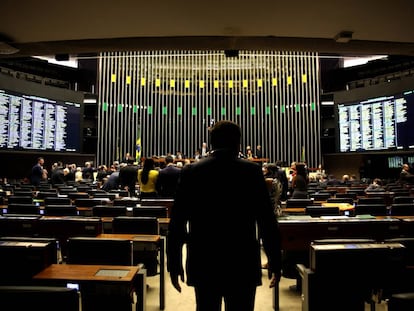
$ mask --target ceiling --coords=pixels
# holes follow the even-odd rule
[[[179,0],[146,1],[134,0],[104,1],[100,0],[42,1],[1,0],[0,5],[1,18],[0,23],[0,41],[6,42],[20,51],[9,55],[1,54],[0,58],[64,54],[76,55],[84,53],[96,53],[104,51],[153,50],[187,50],[191,49],[212,50],[270,50],[315,51],[328,54],[353,55],[414,55],[414,1],[406,0],[381,1],[375,0],[349,0],[345,1],[327,0],[316,1],[302,0],[289,1],[263,0],[248,1],[218,0],[201,1]],[[352,39],[346,43],[336,42],[334,37],[342,31],[352,31]]]

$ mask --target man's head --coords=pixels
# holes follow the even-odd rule
[[[174,162],[174,160],[172,156],[170,155],[169,155],[165,157],[165,161],[167,165]]]
[[[235,123],[231,121],[226,120],[222,120],[215,123],[210,132],[210,136],[211,142],[213,149],[228,149],[233,151],[236,153],[240,150],[241,131],[240,127]]]

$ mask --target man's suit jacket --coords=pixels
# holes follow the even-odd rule
[[[193,286],[216,284],[222,286],[255,286],[261,284],[262,273],[261,268],[260,239],[262,239],[264,248],[267,254],[271,270],[280,273],[280,240],[277,221],[272,206],[261,168],[258,164],[215,151],[213,155],[196,163],[184,166],[181,173],[174,204],[171,211],[171,218],[167,243],[167,266],[169,271],[179,272],[183,270],[182,261],[182,244],[187,243],[187,259],[186,264],[187,284]]]
[[[173,197],[175,193],[178,181],[181,171],[181,169],[173,165],[167,165],[167,166],[159,171],[159,173],[156,184],[156,187],[158,195],[162,197]]]
[[[130,192],[135,190],[135,186],[137,182],[138,174],[138,167],[134,165],[129,164],[126,166],[121,168],[119,172],[119,180],[121,187],[123,187],[128,186],[131,191]]]

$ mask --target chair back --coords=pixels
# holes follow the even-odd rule
[[[112,226],[113,233],[127,233],[144,234],[148,234],[159,235],[159,222],[157,217],[141,217],[121,216],[113,217]]]
[[[296,199],[289,198],[286,202],[286,208],[304,208],[308,206],[312,206],[313,204],[313,199]]]
[[[50,190],[46,191],[39,191],[36,196],[36,199],[45,199],[47,197],[57,197],[58,195],[57,191],[53,191]]]
[[[14,196],[28,196],[33,197],[33,192],[29,189],[15,189],[13,193]]]
[[[353,198],[351,199],[356,200],[357,198],[357,194],[356,192],[352,192],[340,193],[339,192],[335,194],[335,198]]]
[[[44,205],[71,205],[72,202],[70,198],[68,197],[45,197],[44,200]]]
[[[119,196],[115,193],[111,193],[103,192],[105,193],[97,192],[92,195],[94,199],[95,198],[106,198],[110,200],[111,201],[112,201]]]
[[[382,196],[377,196],[379,197],[373,196],[371,197],[362,197],[358,198],[357,203],[358,205],[375,204],[385,204],[385,198]]]
[[[105,198],[79,198],[75,199],[75,205],[78,207],[93,207],[99,205],[104,205],[109,203],[109,199]]]
[[[67,242],[67,253],[66,264],[109,265],[124,265],[129,266],[133,265],[133,244],[131,240],[123,239],[114,239],[91,237],[70,237]]]
[[[414,203],[402,203],[398,204],[392,204],[390,208],[390,215],[393,216],[413,216],[414,214]]]
[[[15,204],[13,203],[22,204],[33,204],[33,197],[31,196],[21,196],[11,195],[13,196],[9,196],[7,200],[8,204]]]
[[[316,192],[318,193],[313,193],[308,196],[312,199],[314,199],[314,201],[325,201],[331,197],[331,194],[328,192],[323,192],[325,193],[318,192],[320,193]]]
[[[380,204],[359,204],[359,203],[355,206],[354,213],[356,215],[363,215],[382,216],[386,216],[390,213],[389,212],[386,205],[384,203]]]
[[[393,204],[410,203],[414,203],[414,197],[408,196],[394,196],[392,202]]]
[[[92,215],[98,217],[110,217],[123,216],[127,216],[127,207],[118,206],[98,205],[93,207],[92,208]]]
[[[35,204],[23,204],[11,203],[13,204],[8,204],[7,209],[7,214],[20,214],[35,215],[39,215],[40,213],[40,207]]]
[[[115,198],[113,201],[113,206],[118,206],[131,207],[135,207],[141,202],[137,199],[131,198],[126,197],[124,198]]]
[[[311,217],[330,216],[339,216],[340,214],[340,210],[338,206],[331,206],[327,207],[321,206],[309,206],[305,207],[305,213],[306,215],[310,215]]]
[[[137,207],[133,207],[133,216],[138,217],[148,217],[167,218],[168,216],[168,208],[165,206],[141,206]]]
[[[74,205],[69,204],[67,205],[45,205],[44,210],[44,215],[53,216],[75,216],[79,215],[79,213],[76,206]]]

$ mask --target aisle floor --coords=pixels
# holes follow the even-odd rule
[[[182,292],[179,293],[172,287],[168,273],[166,273],[166,281],[165,285],[166,295],[165,311],[195,311],[195,300],[193,287],[190,287],[185,284],[182,285]],[[291,286],[296,284],[296,280],[292,279],[282,278],[279,285],[280,305],[280,311],[302,311],[302,301],[301,294],[289,288]],[[274,310],[272,305],[273,289],[269,289],[269,281],[267,277],[267,271],[263,269],[263,285],[257,288],[255,311],[270,311]],[[159,275],[147,278],[148,289],[147,292],[147,311],[159,311]],[[385,302],[376,305],[375,311],[386,311],[387,307]],[[370,311],[370,306],[366,303],[365,310]],[[263,258],[263,262],[265,262],[265,258]]]

